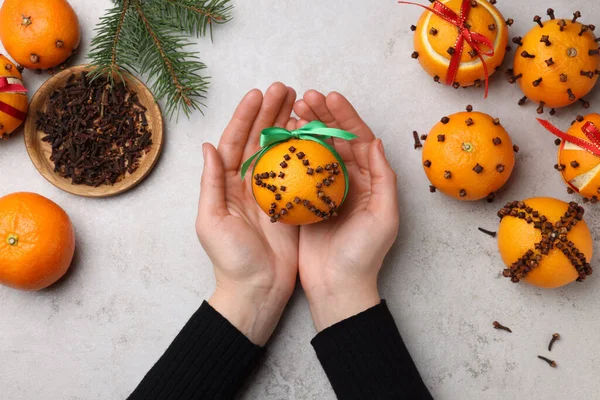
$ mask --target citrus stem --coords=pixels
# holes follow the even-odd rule
[[[32,24],[32,22],[31,17],[27,17],[24,15],[22,15],[22,20],[21,24],[26,27]]]
[[[18,243],[18,236],[14,234],[9,234],[6,240],[7,243],[12,246],[16,246]]]
[[[474,148],[474,146],[470,143],[463,143],[462,145],[462,149],[467,152],[472,152]]]

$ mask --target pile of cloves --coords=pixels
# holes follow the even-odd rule
[[[52,149],[50,160],[54,163],[54,171],[63,177],[71,179],[73,184],[92,186],[111,185],[119,181],[128,173],[133,173],[139,166],[140,159],[149,149],[152,144],[152,134],[148,126],[145,107],[139,102],[137,94],[120,81],[111,82],[105,77],[90,78],[85,71],[78,75],[71,75],[64,86],[53,91],[50,95],[46,110],[38,113],[36,123],[38,129],[46,134],[42,140],[50,144]]]
[[[579,276],[577,281],[582,282],[592,273],[592,269],[584,254],[579,251],[573,242],[569,241],[567,235],[583,218],[584,209],[574,202],[570,203],[567,211],[561,219],[554,224],[548,221],[547,217],[541,214],[521,201],[508,202],[498,213],[500,219],[508,216],[524,220],[542,233],[542,240],[509,267],[503,271],[503,276],[511,279],[516,284],[526,277],[528,273],[538,266],[541,260],[548,255],[551,249],[556,248],[566,256],[577,271]]]

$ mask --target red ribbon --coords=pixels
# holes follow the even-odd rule
[[[0,77],[0,93],[13,93],[26,94],[28,91],[23,85],[9,82],[7,77]],[[4,102],[0,101],[0,112],[6,113],[12,117],[22,121],[26,119],[26,113],[23,112]]]
[[[489,90],[489,73],[487,65],[484,60],[483,55],[490,57],[495,55],[494,45],[485,35],[470,31],[466,24],[471,8],[471,0],[463,0],[461,8],[460,15],[458,15],[451,9],[437,0],[433,3],[433,7],[429,7],[416,3],[403,1],[399,1],[400,4],[406,4],[418,6],[428,10],[458,28],[459,32],[455,46],[455,51],[451,58],[445,81],[445,85],[452,85],[458,73],[462,57],[465,41],[474,49],[482,63],[485,75],[485,98],[487,98]],[[492,50],[485,52],[480,45],[483,45]]]
[[[590,142],[584,140],[578,137],[571,135],[560,130],[549,122],[538,118],[538,122],[551,133],[565,141],[569,142],[578,146],[598,157],[600,157],[600,130],[590,121],[586,122],[581,129]]]
[[[25,94],[28,92],[27,90],[23,85],[14,83],[10,84],[7,77],[0,77],[0,93],[11,92],[21,93]]]

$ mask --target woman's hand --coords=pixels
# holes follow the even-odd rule
[[[216,291],[208,302],[256,345],[264,345],[273,332],[294,289],[298,268],[298,228],[281,224],[272,224],[256,203],[252,193],[251,179],[241,181],[240,170],[241,164],[259,149],[259,139],[262,129],[273,126],[284,127],[297,122],[290,118],[296,95],[295,91],[280,83],[274,83],[264,95],[258,90],[250,91],[242,100],[222,136],[217,149],[209,143],[203,144],[204,166],[196,230],[199,238],[214,266],[216,279]]]
[[[342,129],[358,135],[357,139],[350,141],[334,139],[334,146],[344,161],[349,173],[350,191],[337,217],[326,222],[300,227],[299,268],[301,281],[308,298],[315,325],[319,331],[381,303],[377,287],[377,277],[385,256],[397,237],[399,222],[396,177],[385,156],[382,141],[377,139],[346,98],[335,92],[325,96],[315,91],[310,91],[294,105],[294,111],[301,119],[300,126],[311,120],[320,120],[330,127]]]

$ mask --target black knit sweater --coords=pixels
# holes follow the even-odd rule
[[[339,400],[354,399],[367,400],[408,399],[413,400],[432,399],[419,374],[399,334],[398,330],[385,302],[324,330],[313,339],[312,344]],[[171,400],[194,399],[211,400],[232,399],[263,354],[264,349],[251,343],[248,339],[205,301],[200,308],[192,317],[160,359],[148,373],[129,398],[131,400]]]

